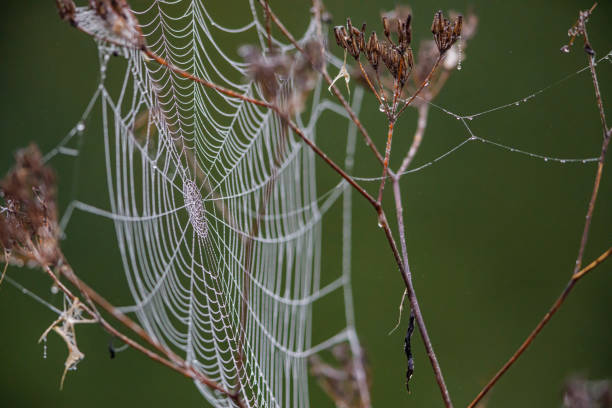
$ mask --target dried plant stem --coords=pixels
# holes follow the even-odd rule
[[[360,60],[357,60],[359,66],[362,74],[367,83],[369,87],[376,97],[378,101],[381,106],[384,106],[380,96],[373,85],[369,77]]]
[[[509,369],[532,343],[536,337],[557,311],[558,311],[573,288],[580,279],[600,264],[612,254],[612,247],[611,247],[585,268],[573,275],[562,292],[541,320],[508,361],[502,367],[479,393],[473,401],[468,406],[468,408],[474,408],[497,382]]]
[[[587,53],[591,74],[604,135],[593,187],[585,219],[585,223],[581,237],[578,253],[570,280],[561,294],[547,313],[514,354],[493,377],[470,404],[467,408],[472,408],[485,396],[501,377],[514,363],[530,345],[538,334],[562,305],[564,301],[580,278],[599,264],[609,256],[612,249],[607,251],[583,270],[581,269],[584,253],[589,235],[592,218],[597,199],[603,171],[603,168],[612,133],[608,128],[605,119],[601,95],[599,91],[599,87],[597,75],[595,68],[595,56]],[[589,45],[585,27],[585,45]]]
[[[272,50],[273,45],[272,40],[271,31],[270,16],[269,1],[265,0],[265,6],[264,6],[266,14],[265,25],[267,35],[268,47],[269,50]]]
[[[444,380],[443,374],[433,348],[417,298],[412,281],[412,277],[408,260],[407,248],[405,238],[405,229],[403,219],[403,209],[400,185],[400,176],[392,177],[392,182],[395,201],[399,236],[402,254],[402,276],[405,282],[408,294],[412,314],[414,312],[415,319],[429,359],[434,372],[435,378],[442,395],[445,406],[449,408],[453,406],[448,390]]]
[[[111,334],[148,357],[185,376],[201,383],[228,396],[241,408],[246,408],[238,395],[227,390],[203,374],[194,369],[169,349],[163,346],[149,336],[144,329],[117,309],[113,305],[78,278],[69,265],[65,264],[60,269],[61,275],[65,277],[90,301],[101,307],[126,327],[167,357],[165,358],[136,342],[115,328],[97,313],[81,302],[83,309],[91,316],[99,322],[101,326]],[[47,266],[42,267],[61,291],[67,295],[73,302],[79,299],[60,281],[57,275]]]
[[[401,114],[414,100],[420,93],[424,87],[428,86],[433,75],[437,70],[440,64],[443,59],[443,55],[440,55],[437,59],[428,75],[423,81],[412,96],[408,99],[407,99],[405,103],[396,115],[397,116],[401,115]]]
[[[387,141],[385,151],[385,157],[383,163],[383,168],[381,182],[379,187],[379,191],[377,201],[378,204],[382,203],[382,199],[384,190],[385,183],[388,173],[389,160],[391,151],[392,140],[394,128],[395,121],[390,119],[389,121],[388,130]]]
[[[417,128],[414,135],[412,143],[406,156],[402,162],[400,167],[396,173],[399,177],[404,173],[411,163],[415,156],[420,146],[426,129],[428,117],[429,105],[430,104],[424,103],[418,107],[418,113]]]

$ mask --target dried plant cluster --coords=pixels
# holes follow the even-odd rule
[[[41,267],[48,266],[53,267],[59,264],[63,256],[59,248],[60,230],[58,224],[56,201],[56,181],[54,171],[44,164],[40,152],[36,146],[32,145],[17,152],[15,156],[16,164],[0,183],[0,196],[2,201],[0,215],[0,244],[6,255],[7,260],[15,263]]]
[[[421,82],[423,86],[429,86],[430,77],[436,69],[438,64],[455,43],[461,38],[463,26],[463,15],[456,15],[452,21],[444,17],[442,11],[435,13],[432,25],[433,40],[437,50],[437,54],[433,63],[429,63],[427,55],[424,55],[424,63],[420,66],[416,66],[412,48],[412,15],[408,7],[398,7],[394,12],[383,15],[382,20],[383,31],[385,39],[380,41],[374,30],[366,40],[366,23],[359,29],[353,26],[351,19],[347,19],[346,26],[335,26],[334,31],[336,43],[355,59],[359,65],[364,78],[381,103],[381,110],[385,111],[391,120],[395,120],[399,114],[412,100],[405,100],[402,108],[398,111],[398,103],[405,85],[414,71],[420,75],[413,75],[414,81]],[[381,61],[393,80],[392,86],[385,86],[380,74]],[[364,69],[359,58],[363,55],[367,61],[370,69]],[[390,88],[392,98],[388,97],[386,88]],[[422,75],[424,67],[428,68],[428,74]],[[372,77],[376,78],[377,88],[373,84]],[[418,85],[413,94],[420,92]],[[472,26],[468,30],[473,33]],[[391,36],[397,37],[395,42]]]

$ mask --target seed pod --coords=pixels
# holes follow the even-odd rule
[[[344,37],[342,33],[342,26],[335,26],[333,30],[334,32],[335,38],[338,46],[344,48]]]
[[[390,35],[390,31],[388,18],[383,16],[382,21],[384,33],[388,40],[391,42]]]
[[[406,19],[405,28],[405,32],[407,45],[409,45],[411,42],[411,16],[410,13]]]

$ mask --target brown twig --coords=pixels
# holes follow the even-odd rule
[[[376,97],[380,105],[383,106],[383,102],[380,96],[373,85],[368,75],[361,62],[361,61],[357,60],[361,72],[369,87]]]
[[[453,406],[443,375],[441,368],[434,351],[425,323],[414,288],[412,281],[412,277],[408,261],[407,248],[405,238],[405,231],[403,219],[403,208],[401,196],[400,181],[399,173],[398,176],[392,179],[393,190],[395,199],[398,228],[399,235],[402,253],[402,275],[404,279],[408,293],[411,310],[415,317],[419,331],[436,378],[445,406],[449,408]]]
[[[383,164],[383,168],[380,186],[379,187],[379,191],[377,201],[380,205],[382,203],[382,199],[384,190],[385,183],[387,176],[389,164],[389,160],[391,152],[391,147],[394,128],[395,121],[391,117],[389,120],[387,140],[385,151],[385,156]]]
[[[420,93],[424,87],[428,86],[432,77],[436,71],[440,64],[443,59],[443,55],[440,55],[434,64],[431,70],[427,76],[422,82],[413,95],[408,99],[407,99],[405,103],[399,111],[396,116],[399,116],[413,101]]]
[[[122,324],[166,356],[165,358],[141,345],[115,328],[97,313],[83,305],[84,310],[99,322],[105,330],[125,343],[144,354],[148,357],[180,373],[186,377],[190,378],[224,394],[230,398],[241,408],[245,408],[239,397],[234,393],[227,390],[211,379],[189,366],[184,360],[167,348],[163,346],[153,339],[136,323],[117,309],[109,302],[81,280],[66,263],[60,269],[61,275],[65,277],[85,296],[93,302],[104,309]],[[77,297],[68,289],[62,283],[49,267],[44,267],[48,274],[62,291],[74,301]]]
[[[468,408],[474,408],[499,380],[510,368],[531,344],[539,333],[550,320],[554,314],[558,311],[573,288],[580,279],[600,264],[612,254],[612,247],[611,247],[586,267],[572,276],[565,288],[541,320],[512,356],[502,367],[479,393],[473,401],[468,406]]]
[[[423,103],[418,107],[418,111],[417,128],[413,137],[412,143],[407,154],[396,173],[399,177],[403,174],[409,166],[414,158],[419,148],[423,138],[426,129],[428,117],[429,105],[428,103]]]

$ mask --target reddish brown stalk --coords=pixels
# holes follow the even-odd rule
[[[272,40],[271,31],[270,16],[269,1],[265,0],[265,7],[266,17],[265,24],[267,35],[268,45],[268,49],[272,51],[272,45],[273,47]]]
[[[427,124],[427,120],[429,108],[429,104],[424,103],[418,107],[418,113],[417,128],[414,135],[412,143],[409,150],[400,167],[396,172],[397,176],[401,176],[406,170],[411,163],[415,156],[419,148],[423,138],[426,128]]]
[[[392,179],[393,189],[395,201],[399,235],[402,253],[402,276],[405,282],[408,294],[411,310],[414,314],[417,325],[427,353],[431,365],[446,408],[451,408],[453,405],[443,375],[441,368],[434,351],[432,343],[425,324],[412,281],[412,277],[409,265],[407,249],[405,237],[405,231],[403,219],[403,209],[400,186],[400,173]],[[389,230],[388,237],[391,233]]]
[[[376,97],[378,101],[381,106],[383,105],[383,101],[382,101],[380,96],[373,85],[370,79],[361,62],[361,61],[357,60],[358,64],[360,68],[361,72],[369,87]]]
[[[410,296],[410,303],[413,308],[420,335],[425,345],[428,357],[436,376],[436,381],[443,397],[444,403],[446,408],[452,408],[452,403],[445,383],[443,377],[441,369],[434,352],[432,344],[427,331],[412,282],[410,272],[405,267],[385,215],[382,207],[378,207],[379,220],[379,224],[383,229],[388,242],[399,269],[401,275]]]
[[[532,343],[536,337],[557,311],[558,311],[573,288],[580,279],[600,264],[612,254],[612,247],[611,247],[586,267],[572,276],[565,288],[538,324],[508,361],[502,367],[479,393],[473,401],[468,406],[468,408],[474,408],[491,389],[497,382],[510,368],[526,350]]]
[[[382,199],[386,178],[387,178],[389,159],[391,151],[391,146],[395,121],[390,117],[389,122],[387,140],[385,152],[385,157],[383,163],[383,170],[382,175],[377,201],[378,205],[382,203]]]
[[[136,342],[115,328],[97,313],[80,301],[82,309],[99,322],[102,327],[111,334],[138,351],[144,354],[151,359],[160,363],[167,367],[226,395],[234,401],[240,408],[245,408],[241,400],[235,395],[201,373],[188,366],[181,358],[177,356],[170,350],[160,345],[148,336],[141,327],[119,311],[111,304],[77,277],[72,270],[69,265],[66,264],[60,268],[60,273],[68,279],[86,297],[104,309],[123,324],[161,352],[167,355],[170,359],[164,358]],[[57,275],[47,266],[42,267],[54,282],[56,286],[74,302],[79,299],[59,280]]]
[[[396,117],[400,115],[413,101],[417,97],[424,87],[428,86],[433,75],[436,71],[443,58],[443,55],[440,55],[437,59],[434,65],[429,73],[425,79],[417,89],[413,95],[408,99],[399,111],[396,116]]]

